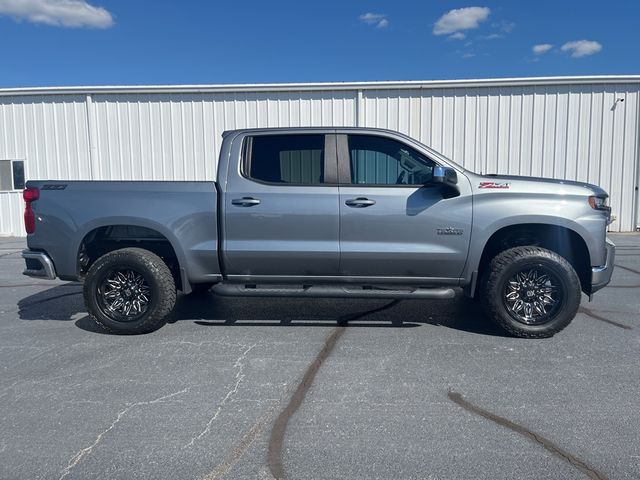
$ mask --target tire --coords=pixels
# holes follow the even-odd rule
[[[481,301],[487,315],[504,330],[514,336],[522,338],[546,338],[551,337],[568,326],[576,315],[581,299],[581,289],[579,277],[569,262],[558,254],[540,247],[524,246],[505,250],[492,259],[488,270],[481,282]]]
[[[139,334],[152,332],[163,326],[167,321],[176,301],[176,288],[174,279],[168,267],[162,259],[150,251],[138,248],[126,248],[110,252],[97,259],[89,270],[85,280],[83,291],[86,306],[91,319],[104,328],[117,334]]]

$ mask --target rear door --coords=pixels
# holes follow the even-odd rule
[[[454,194],[441,184],[430,183],[436,162],[422,153],[395,138],[384,135],[337,135],[338,144],[340,187],[340,224],[341,274],[345,276],[364,277],[397,277],[413,279],[456,279],[461,275],[466,259],[471,231],[472,209],[470,188],[464,176],[459,175],[460,194]]]
[[[271,132],[245,136],[243,142],[241,165],[230,162],[224,194],[224,240],[223,251],[225,268],[229,277],[244,280],[283,277],[300,277],[335,276],[339,274],[339,216],[335,135],[322,133],[275,133]]]

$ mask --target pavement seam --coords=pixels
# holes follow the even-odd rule
[[[449,390],[448,395],[449,399],[471,413],[481,416],[499,425],[509,429],[537,443],[552,454],[568,463],[583,473],[592,480],[606,480],[605,475],[591,467],[582,460],[563,449],[547,438],[507,419],[475,405],[464,399],[462,394]]]
[[[595,313],[590,309],[586,307],[580,305],[578,312],[586,315],[592,318],[609,324],[626,330],[632,330],[634,327],[618,322],[614,321]]]
[[[268,445],[267,460],[270,473],[276,479],[282,479],[285,475],[283,463],[283,447],[286,430],[289,421],[301,405],[313,383],[318,372],[323,363],[330,355],[338,342],[345,332],[348,322],[362,318],[371,314],[386,310],[396,305],[401,301],[396,299],[382,306],[372,310],[344,316],[338,320],[338,325],[327,337],[323,347],[308,367],[287,405],[277,417],[272,428]]]

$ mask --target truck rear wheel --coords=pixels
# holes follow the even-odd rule
[[[481,301],[489,317],[510,334],[523,338],[544,338],[552,336],[566,327],[576,315],[581,299],[581,291],[579,277],[569,262],[561,256],[551,251],[538,247],[514,247],[499,253],[490,263],[489,271],[485,275],[481,284]]]
[[[110,252],[97,259],[89,270],[85,280],[83,292],[89,315],[96,323],[109,330],[121,334],[137,334],[151,332],[163,326],[167,321],[176,301],[176,289],[174,279],[168,267],[162,259],[150,251],[138,248],[126,248]]]

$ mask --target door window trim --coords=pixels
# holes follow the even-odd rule
[[[240,173],[241,177],[249,181],[260,184],[269,186],[286,187],[319,187],[336,186],[338,183],[338,164],[336,139],[337,135],[332,133],[312,133],[299,133],[257,134],[251,134],[244,137],[241,151],[242,155],[240,163]],[[253,138],[261,136],[292,136],[295,135],[316,135],[324,137],[324,153],[323,157],[324,177],[324,181],[320,183],[300,183],[270,182],[254,178],[249,175],[252,150],[252,144]]]
[[[368,136],[387,139],[401,144],[413,151],[419,153],[434,163],[434,167],[442,165],[431,157],[419,152],[413,147],[398,139],[380,135],[377,135],[366,132],[364,133],[337,133],[338,177],[339,186],[346,187],[386,188],[432,188],[437,186],[437,184],[387,184],[353,183],[351,179],[351,156],[349,148],[348,139],[349,135]]]

